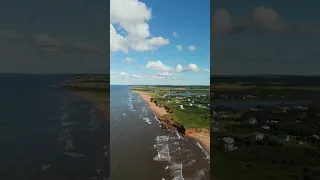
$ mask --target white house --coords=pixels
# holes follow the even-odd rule
[[[256,118],[249,118],[248,123],[252,124],[256,124],[257,122]]]
[[[315,135],[310,136],[317,140],[319,140],[320,138],[319,136],[315,134]]]
[[[233,137],[223,137],[223,141],[228,144],[233,144],[235,142]]]
[[[184,106],[182,105],[180,105],[180,109],[184,109]]]
[[[255,136],[256,140],[263,140],[264,136],[264,134],[257,132]]]
[[[264,129],[267,130],[271,129],[270,128],[270,126],[269,125],[265,125],[261,127]]]

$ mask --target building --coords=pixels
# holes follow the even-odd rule
[[[257,122],[256,118],[249,118],[248,123],[251,124],[256,124]]]
[[[285,143],[285,142],[289,142],[290,138],[290,136],[288,135],[279,135],[278,138],[278,140]]]
[[[270,126],[269,125],[265,125],[261,127],[264,129],[267,130],[271,129],[270,128]]]
[[[255,139],[258,140],[263,140],[264,138],[264,134],[257,132],[255,136]]]

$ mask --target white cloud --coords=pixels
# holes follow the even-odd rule
[[[149,61],[146,66],[146,69],[156,70],[163,71],[172,71],[172,67],[171,69],[170,67],[165,65],[160,61]]]
[[[178,64],[176,67],[176,72],[182,72],[183,70],[183,68],[181,64]]]
[[[179,36],[177,32],[174,31],[172,34],[174,37],[178,37]]]
[[[191,51],[197,50],[196,49],[196,47],[194,46],[188,46],[188,50]]]
[[[182,45],[178,45],[176,46],[179,51],[182,51],[183,50],[183,46]]]
[[[189,64],[188,67],[191,71],[195,72],[199,72],[202,70],[195,64]]]
[[[220,9],[216,11],[213,17],[213,30],[215,34],[220,35],[225,35],[233,33],[242,33],[248,30],[253,30],[265,34],[271,34],[294,35],[316,35],[316,36],[320,35],[320,26],[318,23],[308,22],[304,23],[295,21],[289,21],[280,17],[278,12],[274,9],[263,6],[259,6],[254,8],[253,13],[251,17],[232,17],[231,14],[224,9]]]
[[[210,69],[203,69],[204,72],[209,73],[210,73]]]
[[[114,71],[111,71],[110,74],[113,74],[111,75],[118,73]]]
[[[170,41],[160,36],[156,37],[151,37],[148,21],[151,20],[152,15],[151,13],[151,9],[148,9],[145,3],[141,2],[137,0],[111,0],[110,3],[110,50],[114,52],[121,51],[127,53],[130,48],[137,51],[152,51],[157,49],[165,45],[170,44]],[[128,34],[126,36],[120,35],[112,25],[117,24]]]
[[[61,47],[62,45],[62,43],[58,40],[46,34],[42,33],[40,34],[35,34],[33,38],[36,43],[41,46],[50,47]]]
[[[127,57],[124,59],[125,62],[130,63],[134,61],[134,59]]]
[[[232,28],[232,22],[231,15],[224,9],[220,9],[216,11],[213,17],[213,30],[218,34],[224,34],[230,32]]]
[[[119,74],[122,79],[141,79],[144,77],[137,75],[133,74],[129,74],[125,72],[122,72]]]
[[[174,68],[168,66],[164,64],[160,61],[149,61],[145,67],[146,69],[155,70],[156,70],[169,73],[170,72],[176,72],[176,73],[188,71],[197,72],[207,72],[207,70],[199,68],[197,65],[192,63],[190,64],[186,67],[184,67],[180,64],[179,64]]]
[[[177,75],[169,72],[161,72],[155,75],[153,75],[152,74],[151,79],[177,79],[178,77]]]

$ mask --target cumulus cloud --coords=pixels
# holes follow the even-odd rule
[[[172,68],[163,64],[161,61],[149,61],[146,66],[146,69],[156,70],[163,71],[172,71]]]
[[[191,51],[197,50],[196,49],[196,47],[194,46],[188,46],[188,50]]]
[[[178,75],[173,73],[167,72],[160,72],[160,73],[152,75],[149,73],[148,74],[146,77],[148,77],[152,80],[159,79],[179,79]]]
[[[179,63],[176,67],[176,72],[182,72],[184,70],[182,65],[180,64]]]
[[[135,60],[132,58],[127,57],[123,60],[128,63],[131,63]]]
[[[21,35],[11,30],[0,30],[0,40],[16,40],[20,39]]]
[[[172,34],[174,37],[178,37],[179,36],[177,32],[174,31]]]
[[[189,64],[188,67],[188,69],[194,72],[199,72],[202,70],[195,64]]]
[[[179,51],[182,51],[183,50],[183,46],[182,45],[178,45],[176,46]]]
[[[174,68],[168,66],[164,64],[160,61],[149,61],[145,67],[147,69],[160,71],[165,72],[176,72],[176,73],[188,71],[197,72],[206,72],[206,71],[200,68],[195,64],[190,64],[186,67],[184,67],[180,64],[179,64]]]
[[[92,54],[101,53],[101,51],[97,48],[91,45],[84,43],[80,42],[74,43],[65,43],[60,40],[49,35],[44,33],[39,33],[41,34],[35,34],[33,37],[33,41],[37,44],[40,49],[40,53],[44,54],[45,55],[59,55],[69,53],[73,53]]]
[[[155,37],[151,37],[148,21],[151,20],[152,14],[150,9],[144,3],[137,0],[111,0],[110,3],[110,50],[114,52],[121,51],[127,54],[130,48],[136,51],[152,51],[157,49],[165,45],[170,44],[170,41],[160,36]],[[126,35],[122,35],[118,33],[114,25],[120,25],[118,26],[128,34]]]
[[[213,32],[218,35],[224,35],[234,33],[240,33],[244,31],[249,29],[254,30],[261,33],[270,34],[296,35],[320,35],[320,24],[312,23],[308,23],[289,21],[280,17],[278,12],[272,8],[268,8],[264,6],[254,8],[253,12],[251,16],[246,18],[235,18],[231,16],[229,12],[224,9],[220,9],[216,11],[213,17]]]
[[[125,72],[121,72],[119,73],[120,77],[120,78],[125,79],[141,79],[144,77],[137,75],[133,74],[129,74]]]

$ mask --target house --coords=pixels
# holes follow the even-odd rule
[[[239,148],[233,145],[235,144],[225,144],[224,146],[226,151],[230,151],[238,149]]]
[[[226,151],[230,151],[238,149],[238,147],[234,146],[234,142],[235,142],[233,137],[223,137],[223,141],[225,142],[224,146]]]
[[[289,135],[279,135],[278,138],[279,141],[284,142],[289,142],[290,138]]]
[[[276,120],[271,120],[270,123],[275,124],[279,122]]]
[[[264,134],[257,132],[255,136],[256,140],[263,140],[264,136]]]
[[[191,103],[188,105],[193,106],[193,104]]]
[[[180,109],[184,109],[184,106],[182,105],[180,105]]]
[[[271,129],[270,128],[270,126],[269,125],[265,125],[261,127],[264,129],[267,130]]]
[[[319,136],[315,134],[316,135],[312,135],[311,137],[317,140],[319,140],[320,138]]]
[[[248,123],[252,124],[256,124],[257,122],[256,118],[249,118]]]
[[[233,144],[235,142],[233,137],[223,137],[223,141],[228,144]]]

